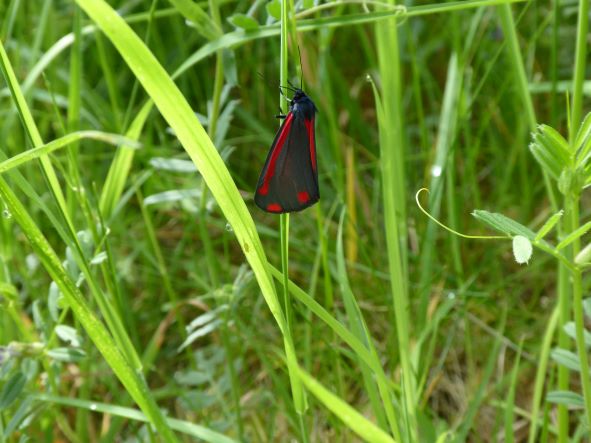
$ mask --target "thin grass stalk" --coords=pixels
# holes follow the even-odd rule
[[[404,168],[406,147],[402,121],[403,109],[401,86],[401,72],[397,23],[394,18],[377,26],[377,47],[381,85],[381,99],[373,84],[378,116],[380,151],[380,169],[383,192],[384,220],[389,270],[394,312],[396,323],[398,353],[400,357],[401,373],[403,388],[403,421],[410,441],[418,441],[418,426],[416,418],[416,371],[412,368],[410,341],[410,311],[407,282],[407,263],[406,242],[407,238],[406,213],[406,197]]]
[[[573,85],[573,92],[571,116],[571,128],[569,140],[572,142],[576,134],[577,126],[582,119],[583,95],[583,86],[584,86],[587,63],[586,59],[589,19],[589,12],[590,4],[589,0],[580,0],[579,3],[577,33],[574,70]]]
[[[447,173],[447,166],[451,161],[451,148],[456,133],[458,104],[462,85],[462,68],[460,64],[458,55],[454,53],[449,59],[443,103],[440,114],[434,163],[431,167],[429,206],[430,213],[436,218],[440,215],[441,203],[444,192],[444,180]],[[433,276],[432,268],[434,260],[437,226],[430,220],[427,225],[422,242],[423,245],[420,258],[420,269],[421,274],[419,286],[420,290],[420,299],[418,315],[419,321],[422,325],[427,321],[426,317],[431,293],[431,283]]]
[[[530,131],[535,131],[537,126],[535,112],[529,89],[521,52],[517,38],[517,34],[515,30],[515,24],[511,10],[510,5],[505,4],[498,7],[501,22],[508,44],[509,56],[516,74],[518,84],[517,91],[520,95],[525,108],[525,112]],[[570,308],[569,269],[563,264],[559,262],[558,273],[558,281],[557,285],[559,312],[559,322],[562,327],[570,318]],[[559,441],[568,441],[568,411],[566,405],[558,404],[558,421]],[[545,186],[554,212],[558,211],[558,199],[547,173],[543,171]],[[558,389],[567,391],[569,387],[569,369],[562,365],[558,365]],[[560,326],[558,340],[560,348],[569,349],[571,340]],[[539,411],[542,398],[541,392],[536,389],[536,395],[532,399],[532,411]],[[537,421],[534,416],[530,428],[530,442],[537,432]],[[545,377],[545,373],[537,371],[535,386],[540,386]],[[546,367],[549,353],[545,353],[546,361],[541,361],[539,368]],[[549,322],[547,332],[555,327]]]
[[[289,239],[289,214],[280,214],[280,245],[282,268],[284,277],[283,286],[283,293],[285,320],[285,329],[284,333],[289,337],[289,341],[292,342],[292,324],[291,301],[288,288],[288,261]],[[289,0],[283,0],[281,3],[281,21],[280,44],[280,83],[282,86],[287,84],[288,76],[288,56],[289,12]],[[297,373],[293,373],[296,365],[293,365],[288,367],[294,405],[296,411],[301,417],[307,408],[306,395]],[[285,115],[288,112],[287,105],[281,93],[279,94],[280,108]],[[300,429],[304,442],[308,438],[303,419],[300,417]]]
[[[71,50],[68,89],[68,99],[67,128],[68,132],[79,130],[80,122],[82,71],[81,12],[79,7],[74,6],[73,29],[74,39],[74,43]],[[80,201],[83,197],[79,172],[79,144],[75,142],[68,147],[67,151],[69,179],[72,185],[67,187],[67,200],[70,217],[74,218],[75,214],[79,211],[79,207]]]
[[[363,345],[367,347],[373,359],[375,368],[381,367],[378,355],[356,298],[350,286],[347,273],[343,243],[343,226],[345,222],[345,209],[341,213],[338,230],[336,251],[338,279],[340,283],[343,300],[351,331]],[[359,358],[365,388],[380,428],[390,431],[397,439],[402,440],[394,409],[391,392],[381,378],[375,378],[375,374],[371,374],[371,366],[365,363]]]
[[[573,81],[573,94],[569,136],[569,140],[574,149],[574,142],[578,125],[582,118],[583,94],[583,84],[585,80],[589,13],[589,0],[580,0],[579,3],[576,48]],[[591,382],[589,374],[589,367],[588,358],[584,336],[585,332],[583,307],[582,302],[583,295],[581,270],[577,269],[570,272],[570,293],[572,297],[572,306],[576,332],[576,343],[580,364],[580,375],[584,398],[587,423],[591,423]],[[571,192],[565,198],[565,208],[567,209],[564,222],[567,226],[567,232],[573,232],[580,227],[579,204],[580,196],[578,192]],[[570,245],[571,258],[574,262],[575,258],[580,251],[580,239],[578,238]]]
[[[377,89],[372,81],[376,103],[378,119],[381,155],[380,169],[383,191],[383,198],[385,214],[384,218],[388,256],[388,261],[398,344],[398,350],[402,372],[402,390],[403,394],[402,421],[406,426],[406,432],[410,441],[417,441],[418,427],[415,414],[416,408],[416,374],[411,363],[409,306],[407,290],[400,242],[398,220],[393,194],[395,187],[394,181],[396,156],[392,147],[392,140],[394,136],[391,132],[391,119],[387,118]]]
[[[541,407],[545,383],[546,385],[546,375],[553,339],[560,315],[561,311],[559,303],[557,304],[552,313],[545,331],[540,351],[534,384],[534,391],[532,399],[531,414],[531,418],[528,436],[528,443],[532,443],[536,442],[537,431],[539,423],[538,417]]]
[[[553,0],[552,19],[552,42],[550,58],[550,67],[551,71],[550,75],[551,83],[551,95],[550,99],[551,107],[551,127],[558,127],[558,99],[558,58],[559,36],[560,14],[561,16],[560,5],[560,0]]]

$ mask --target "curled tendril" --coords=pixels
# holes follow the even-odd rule
[[[430,219],[437,224],[448,231],[460,237],[470,239],[483,239],[487,240],[492,239],[510,239],[510,236],[490,236],[470,235],[461,233],[445,225],[434,217],[428,212],[424,209],[419,200],[420,194],[424,191],[429,193],[429,189],[425,188],[420,188],[417,192],[415,196],[415,200],[417,205],[422,212]]]

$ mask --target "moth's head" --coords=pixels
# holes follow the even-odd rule
[[[303,99],[307,97],[303,90],[298,88],[299,89],[296,89],[293,97],[292,100],[296,102]]]

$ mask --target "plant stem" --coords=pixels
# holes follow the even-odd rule
[[[289,237],[289,214],[280,214],[281,236],[280,244],[282,264],[282,270],[284,277],[283,283],[284,299],[285,327],[283,332],[286,336],[288,341],[293,343],[292,337],[291,320],[291,302],[287,284],[288,280],[288,259]],[[280,63],[280,84],[283,85],[287,84],[288,72],[288,32],[289,0],[283,0],[281,4]],[[305,393],[298,374],[294,372],[296,365],[292,364],[288,367],[294,405],[296,412],[301,415],[307,407]],[[300,427],[304,441],[307,441],[307,434],[305,431],[304,420],[300,420]],[[279,99],[282,112],[287,112],[286,104],[280,93]]]
[[[400,58],[397,19],[391,19],[378,25],[376,33],[377,50],[381,83],[381,93],[382,101],[379,123],[379,129],[381,177],[383,191],[384,219],[392,298],[397,334],[397,346],[400,358],[401,374],[403,386],[404,421],[409,441],[417,441],[418,427],[416,419],[416,373],[411,361],[409,304],[407,279],[407,255],[406,194],[405,179],[406,143],[402,118],[404,114],[403,107]]]
[[[577,36],[573,83],[573,96],[569,135],[569,139],[573,153],[576,148],[574,141],[579,123],[582,119],[583,85],[585,78],[587,43],[587,36],[589,16],[589,0],[579,0]],[[585,403],[585,411],[588,423],[591,423],[591,382],[589,374],[589,366],[584,337],[584,323],[582,299],[582,278],[580,269],[575,269],[570,272],[572,291],[572,306],[576,332],[576,345],[580,362],[580,373]],[[572,192],[567,196],[566,209],[568,232],[574,232],[579,226],[579,200],[580,196],[578,192]],[[576,239],[570,247],[572,262],[580,251],[580,239]],[[564,386],[568,388],[568,382]]]
[[[571,128],[569,140],[572,142],[576,134],[575,126],[582,120],[583,87],[585,79],[586,61],[589,13],[589,0],[580,0],[579,5],[577,35],[576,52],[575,59],[573,85],[573,95],[571,119]]]
[[[585,401],[585,410],[588,422],[591,423],[591,381],[589,375],[589,367],[588,358],[584,336],[585,331],[582,298],[582,271],[578,268],[573,268],[570,273],[570,278],[572,286],[572,306],[576,332],[576,342],[580,365],[581,382]],[[568,197],[565,205],[567,210],[566,215],[567,232],[573,232],[579,228],[579,193],[571,193]],[[580,239],[576,239],[569,248],[571,260],[574,262],[575,258],[580,251]],[[568,384],[564,387],[568,388]]]

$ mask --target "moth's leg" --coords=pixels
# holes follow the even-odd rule
[[[276,116],[275,114],[275,118],[284,119],[288,116],[282,113],[283,112],[280,106],[279,108],[279,112]]]

